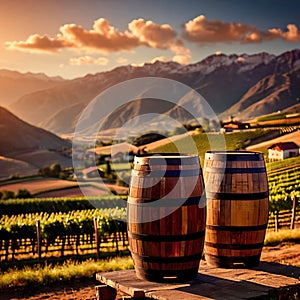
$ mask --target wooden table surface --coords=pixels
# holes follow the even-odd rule
[[[283,265],[276,263],[261,262],[258,267],[251,269],[229,269],[210,267],[202,260],[198,275],[194,280],[186,282],[166,282],[160,283],[137,279],[134,270],[130,270],[98,273],[96,277],[101,283],[111,287],[132,297],[148,299],[171,300],[187,300],[216,299],[223,300],[228,299],[232,300],[251,299],[260,299],[268,296],[281,299],[287,299],[289,295],[293,295],[300,290],[300,281],[296,278],[300,278],[300,268]]]

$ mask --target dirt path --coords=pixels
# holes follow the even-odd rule
[[[66,283],[60,283],[49,286],[36,289],[30,289],[18,290],[2,293],[1,292],[0,299],[3,300],[14,300],[18,299],[37,300],[42,300],[46,299],[53,300],[61,300],[59,299],[68,300],[95,300],[95,286],[100,284],[98,281],[92,279]],[[269,262],[273,262],[290,265],[300,266],[300,244],[287,244],[271,247],[265,247],[263,250],[261,260]]]

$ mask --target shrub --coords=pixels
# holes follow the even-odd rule
[[[6,190],[3,190],[2,193],[1,199],[5,200],[15,198],[15,196],[14,192]]]
[[[19,198],[23,199],[28,198],[32,198],[32,196],[30,192],[26,189],[19,189],[15,196],[15,198]]]
[[[46,177],[52,177],[59,178],[65,176],[63,172],[62,173],[62,168],[60,164],[56,163],[55,163],[50,166],[51,167],[47,166],[43,168],[38,171],[38,175],[40,175]]]

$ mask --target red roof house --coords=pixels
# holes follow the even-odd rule
[[[299,156],[299,147],[296,143],[292,142],[281,142],[271,145],[268,149],[268,154],[269,160],[281,160],[286,158]]]

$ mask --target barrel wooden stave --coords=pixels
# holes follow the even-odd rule
[[[230,152],[231,157],[227,161],[225,156],[217,152],[215,153],[210,153],[206,156],[204,164],[204,179],[206,188],[207,202],[207,224],[204,251],[207,262],[211,265],[219,267],[233,267],[243,265],[247,267],[251,267],[256,266],[259,262],[268,220],[268,187],[265,169],[265,165],[262,154],[249,152]]]
[[[150,175],[158,171],[158,176],[163,167],[152,158],[152,165],[149,157],[136,158],[134,168],[132,172],[128,204],[128,234],[130,249],[134,262],[137,277],[154,281],[163,281],[170,276],[176,279],[189,279],[195,277],[197,273],[204,246],[206,211],[205,206],[199,207],[199,201],[204,191],[204,184],[198,157],[190,156],[181,157],[179,162],[177,156],[168,160],[166,156],[167,168],[165,175],[161,178]],[[143,222],[143,216],[147,217],[151,216],[155,221]],[[179,176],[176,174],[180,171]]]

